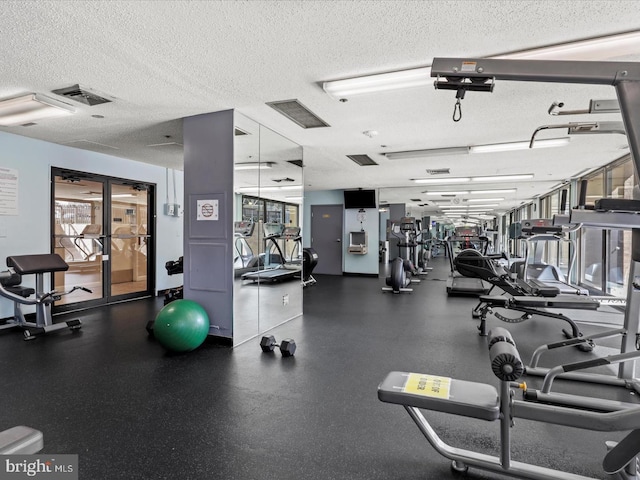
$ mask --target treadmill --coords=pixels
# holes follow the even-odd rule
[[[264,237],[265,247],[264,265],[260,266],[260,269],[252,272],[248,272],[241,275],[241,280],[249,280],[253,282],[276,283],[302,277],[302,263],[296,258],[287,257],[280,244],[279,240],[284,240],[286,249],[286,241],[295,241],[293,252],[298,251],[295,247],[301,240],[299,227],[285,227],[281,224],[274,224],[266,223],[264,227],[265,239]]]
[[[544,249],[538,248],[541,243],[547,242],[568,242],[570,246],[570,254],[568,270],[568,277],[573,268],[575,261],[576,244],[567,234],[574,230],[554,223],[553,219],[531,219],[521,221],[521,231],[520,240],[524,241],[525,247],[525,258],[521,264],[514,267],[519,278],[535,287],[555,287],[562,294],[589,295],[589,291],[582,287],[570,284],[557,266],[544,263],[542,259]]]
[[[448,295],[464,295],[473,296],[486,295],[491,290],[492,285],[478,277],[471,277],[465,276],[458,272],[455,265],[455,259],[454,246],[460,246],[461,250],[457,255],[470,256],[476,255],[480,257],[487,254],[489,243],[489,239],[485,236],[479,235],[477,229],[466,229],[463,231],[457,228],[454,235],[447,237],[444,243],[450,263],[451,273],[446,283],[446,290]]]

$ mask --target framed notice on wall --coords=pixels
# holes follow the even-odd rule
[[[219,205],[218,200],[210,199],[199,200],[201,199],[197,200],[196,221],[217,221],[219,218]]]
[[[18,215],[18,170],[4,167],[0,167],[0,215]]]

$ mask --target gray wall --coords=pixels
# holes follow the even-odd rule
[[[209,334],[233,339],[233,216],[234,110],[228,110],[185,118],[183,124],[184,156],[184,183],[185,199],[184,222],[184,298],[196,301],[207,311],[211,325]],[[205,216],[203,205],[217,206],[218,218]]]
[[[0,270],[4,269],[6,256],[43,253],[49,253],[51,244],[50,218],[51,200],[50,170],[52,166],[116,177],[122,177],[156,184],[157,205],[156,220],[156,288],[161,290],[182,284],[182,275],[168,276],[164,267],[165,261],[177,259],[182,253],[182,218],[163,215],[162,210],[167,193],[167,172],[165,168],[112,156],[46,142],[0,131],[0,167],[16,169],[19,177],[18,196],[18,215],[0,215]],[[0,319],[13,316],[13,301],[0,297]],[[182,172],[176,172],[177,203],[182,204]],[[24,278],[23,285],[32,286],[35,282],[33,274]],[[173,197],[173,183],[168,190]]]

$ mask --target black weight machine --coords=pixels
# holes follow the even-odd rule
[[[180,256],[177,260],[168,261],[164,264],[168,275],[183,274],[183,256]],[[165,291],[164,298],[164,306],[171,302],[175,300],[183,298],[183,286],[178,286],[180,287],[171,288]]]
[[[79,286],[75,286],[67,292],[45,291],[44,284],[44,274],[67,271],[70,266],[57,254],[36,254],[28,255],[8,256],[6,262],[10,270],[0,273],[0,295],[14,301],[14,318],[2,326],[2,328],[18,327],[23,329],[25,340],[30,340],[39,335],[67,328],[74,330],[80,329],[82,325],[80,320],[76,319],[58,323],[53,322],[51,311],[52,304],[63,296],[78,290],[82,290],[91,293],[89,289]],[[35,322],[27,321],[21,305],[35,306]],[[34,274],[36,278],[36,284],[35,289],[21,285],[22,276]]]

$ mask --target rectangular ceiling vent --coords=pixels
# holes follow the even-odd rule
[[[367,166],[378,165],[375,161],[365,154],[358,154],[354,155],[347,155],[348,159],[349,158],[357,164],[361,166]]]
[[[310,128],[329,127],[330,125],[325,122],[313,113],[297,100],[291,100],[268,102],[266,104],[271,107],[303,128]]]
[[[155,149],[159,149],[156,151],[161,151],[165,153],[169,153],[180,154],[184,151],[184,145],[178,142],[164,142],[166,143],[150,144],[146,146]]]
[[[428,169],[426,170],[427,174],[432,175],[450,174],[450,169],[448,168],[444,168],[440,169]]]
[[[292,160],[286,161],[289,163],[293,165],[297,166],[301,168],[303,167],[303,160],[299,159],[301,160]]]
[[[93,106],[111,102],[112,100],[105,98],[90,90],[78,84],[76,84],[69,87],[53,90],[52,93],[71,99],[89,106]]]
[[[410,199],[410,201],[415,202],[421,202],[421,199],[417,199],[413,198],[415,199]]]

